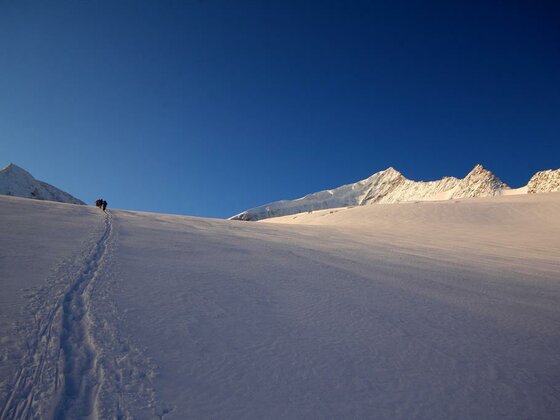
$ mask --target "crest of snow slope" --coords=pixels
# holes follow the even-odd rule
[[[560,367],[560,218],[560,193],[370,206],[305,213],[254,223],[237,223],[229,221],[111,210],[108,216],[91,207],[0,197],[0,277],[3,289],[0,298],[0,398],[1,418],[52,418],[48,406],[59,407],[58,418],[346,418],[437,419],[462,418],[558,418],[560,403],[557,384]],[[69,387],[79,372],[98,388]],[[82,416],[62,415],[82,400]],[[69,261],[67,269],[61,269],[59,258]],[[294,222],[297,226],[274,224],[283,220]],[[75,360],[66,356],[66,344]],[[32,310],[21,310],[25,301]]]
[[[548,170],[537,172],[530,180],[527,186],[528,193],[534,193],[553,192],[560,191],[560,169],[555,170]]]
[[[41,200],[45,200],[73,204],[84,204],[84,202],[61,190],[47,183],[37,180],[28,172],[14,164],[10,164],[0,171],[0,194]]]
[[[271,203],[248,210],[232,217],[231,220],[259,220],[267,218],[331,208],[380,203],[394,203],[412,201],[424,201],[443,200],[455,198],[480,197],[499,195],[510,188],[493,174],[480,165],[476,165],[470,173],[462,180],[452,177],[445,177],[440,180],[426,182],[409,180],[398,171],[391,167],[357,183],[347,185],[334,189],[311,194],[296,200],[284,200]]]

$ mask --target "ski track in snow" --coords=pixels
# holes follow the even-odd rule
[[[90,290],[98,275],[99,268],[103,261],[112,229],[111,215],[107,213],[105,217],[105,227],[101,238],[97,241],[82,267],[81,271],[67,289],[62,299],[50,309],[45,321],[38,320],[37,338],[28,343],[27,362],[17,372],[10,392],[2,408],[0,418],[35,418],[39,413],[34,412],[34,404],[39,402],[46,394],[58,396],[58,403],[53,414],[56,419],[72,418],[95,417],[95,401],[100,382],[99,371],[97,367],[97,349],[90,331]],[[55,367],[54,378],[45,378],[47,364]],[[45,390],[37,385],[51,380],[51,389]],[[58,361],[52,359],[57,356]]]
[[[94,414],[95,409],[94,405],[95,397],[99,384],[99,372],[97,368],[97,352],[94,341],[89,328],[90,323],[89,306],[89,285],[95,281],[99,267],[107,248],[107,243],[111,233],[111,215],[107,213],[105,221],[105,230],[103,235],[96,245],[92,255],[87,262],[81,275],[66,293],[62,307],[62,333],[60,339],[60,346],[63,352],[64,367],[63,376],[64,388],[55,416],[58,419],[84,417]]]

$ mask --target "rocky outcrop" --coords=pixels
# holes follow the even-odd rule
[[[391,196],[394,196],[396,191],[404,184],[408,181],[400,172],[391,167],[383,171],[377,173],[368,179],[368,186],[364,196],[359,203],[361,205],[381,202]]]
[[[443,179],[434,181],[415,181],[402,177],[391,186],[391,188],[386,187],[375,191],[371,191],[361,203],[362,205],[380,203],[393,203],[413,201],[421,201],[437,199],[438,195],[450,190],[456,186],[460,179],[452,177],[444,177]],[[383,190],[387,191],[385,194]]]
[[[453,190],[449,198],[464,198],[483,197],[500,195],[503,191],[511,188],[503,182],[495,175],[478,163],[466,177],[459,181],[457,185]]]
[[[527,193],[536,193],[555,192],[560,191],[560,169],[555,170],[546,170],[538,172],[530,179],[527,188]]]

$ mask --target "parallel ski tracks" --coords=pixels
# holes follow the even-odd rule
[[[46,395],[59,400],[55,405],[53,414],[56,419],[95,417],[95,399],[101,380],[97,363],[98,353],[90,329],[91,320],[89,299],[91,287],[97,278],[111,237],[112,227],[112,216],[108,212],[105,217],[103,234],[93,247],[78,273],[71,282],[62,297],[49,311],[44,321],[38,320],[36,337],[28,343],[27,355],[12,381],[13,387],[1,409],[0,419],[21,419],[34,418],[38,415],[34,408],[34,402]],[[50,370],[46,376],[45,369]]]

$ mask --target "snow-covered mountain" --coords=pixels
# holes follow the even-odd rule
[[[491,172],[483,167],[482,165],[478,164],[473,169],[466,177],[459,181],[457,185],[453,189],[449,191],[450,194],[449,199],[456,198],[463,198],[484,197],[501,195],[504,190],[508,190],[511,188],[503,182]]]
[[[419,182],[408,179],[399,172],[392,168],[377,173],[368,179],[375,179],[375,182],[369,183],[367,192],[364,197],[360,200],[359,205],[363,205],[377,203],[391,203],[416,200],[424,200],[432,196],[449,190],[457,186],[459,179],[452,177],[446,177],[440,180],[427,182]],[[375,176],[381,174],[380,178]]]
[[[426,201],[445,200],[459,198],[482,197],[501,195],[504,191],[511,189],[491,172],[478,163],[463,179],[452,177],[445,177],[440,180],[426,182],[410,180],[392,167],[374,174],[368,178],[353,184],[349,184],[332,190],[327,190],[310,194],[295,200],[283,200],[250,209],[232,217],[231,220],[256,220],[330,208],[342,207],[380,203],[393,203],[415,201]]]
[[[35,179],[31,174],[20,167],[11,163],[0,171],[0,194],[5,195],[42,200],[53,201],[74,204],[85,204],[85,203],[69,194],[47,183]]]
[[[560,169],[555,170],[548,170],[537,172],[530,180],[527,186],[527,192],[532,193],[553,192],[560,191]]]

